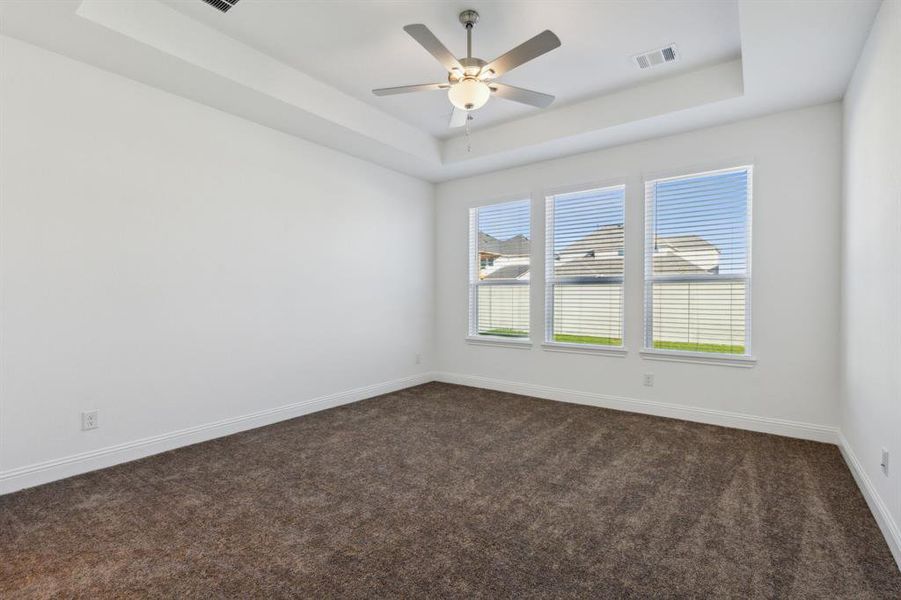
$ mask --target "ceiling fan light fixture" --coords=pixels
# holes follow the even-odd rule
[[[447,83],[432,83],[373,89],[373,95],[383,96],[441,89],[448,89],[448,98],[454,108],[449,124],[451,128],[461,127],[467,124],[471,118],[471,112],[484,106],[492,95],[507,100],[539,108],[545,108],[553,102],[554,96],[497,82],[496,80],[515,68],[549,52],[562,45],[559,39],[551,30],[545,30],[488,63],[472,53],[472,40],[473,28],[480,18],[475,10],[465,10],[459,14],[459,20],[466,30],[466,56],[457,58],[424,24],[410,24],[402,28],[447,70]],[[205,0],[209,1],[236,2],[239,0]]]
[[[461,81],[451,86],[448,93],[449,99],[454,106],[460,109],[469,111],[478,109],[485,105],[490,97],[491,93],[487,84],[474,78],[466,78]]]

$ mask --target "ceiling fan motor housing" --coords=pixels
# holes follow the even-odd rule
[[[459,61],[464,70],[452,69],[448,74],[448,80],[452,85],[467,78],[477,78],[483,68],[487,63],[483,59],[472,57],[470,58],[460,58]]]

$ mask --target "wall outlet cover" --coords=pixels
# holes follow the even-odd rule
[[[86,411],[81,413],[82,423],[82,430],[86,431],[98,428],[99,424],[99,410],[92,410],[90,411]]]

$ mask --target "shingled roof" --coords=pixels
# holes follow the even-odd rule
[[[483,279],[489,280],[492,279],[517,279],[529,271],[529,265],[525,264],[520,265],[510,265],[499,268],[485,275]]]
[[[505,256],[528,256],[530,253],[530,239],[521,234],[517,235],[505,240],[500,240],[484,232],[479,232],[479,252]]]
[[[720,249],[700,235],[680,235],[678,236],[658,237],[656,251],[654,257],[654,270],[658,273],[679,273],[684,274],[710,272],[715,272],[719,266]],[[670,252],[663,251],[668,248]]]
[[[586,256],[568,260],[559,260],[555,261],[554,271],[556,276],[561,277],[574,277],[608,275],[622,275],[624,262],[621,256],[596,258],[593,256]]]
[[[603,226],[568,245],[555,255],[554,275],[560,277],[622,276],[624,268],[623,248],[624,244],[624,230],[622,224]],[[707,240],[697,235],[657,237],[657,250],[654,254],[654,270],[658,273],[678,273],[685,274],[715,272],[718,264],[706,269],[703,262],[710,262],[712,252],[719,256],[720,250]],[[530,251],[530,239],[520,234],[504,241],[480,231],[479,252],[501,256],[527,256]],[[485,274],[484,279],[517,279],[529,271],[528,265],[507,265]],[[694,262],[693,258],[707,260]]]
[[[596,253],[604,253],[617,252],[623,248],[624,238],[624,232],[622,224],[603,226],[565,247],[559,254],[563,255],[577,253],[587,253],[592,251]]]
[[[555,256],[555,275],[559,277],[582,277],[622,275],[624,266],[622,253],[624,242],[623,224],[603,226],[567,246]],[[717,268],[705,269],[703,265],[691,261],[693,256],[697,258],[707,257],[714,251],[718,257],[720,252],[717,247],[702,237],[695,235],[682,235],[657,238],[657,248],[667,248],[670,252],[654,252],[654,271],[660,273],[680,273],[685,274],[711,272]]]

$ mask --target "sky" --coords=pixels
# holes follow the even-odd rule
[[[485,206],[478,208],[479,231],[486,233],[500,240],[505,240],[521,234],[531,239],[530,230],[530,199],[523,200]]]
[[[748,172],[744,171],[719,173],[690,178],[664,181],[656,183],[656,219],[655,230],[658,237],[692,234],[700,236],[720,249],[720,273],[744,273],[747,267],[747,247],[746,243]]]
[[[599,189],[554,196],[554,249],[556,253],[601,227],[612,225],[622,225],[624,221],[624,188],[620,187]]]

